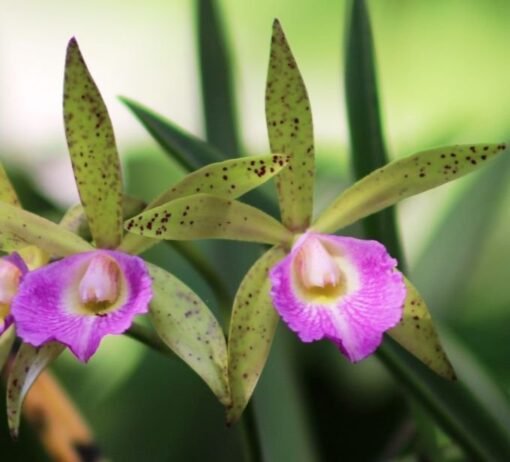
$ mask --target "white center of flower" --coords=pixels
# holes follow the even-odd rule
[[[335,259],[328,251],[318,238],[312,236],[308,236],[300,248],[296,257],[297,274],[303,287],[307,289],[332,287],[336,287],[341,281],[341,272]]]
[[[16,294],[18,290],[22,274],[21,270],[14,264],[4,259],[0,259],[0,304],[9,305]]]
[[[92,303],[113,303],[119,298],[120,284],[120,270],[116,261],[108,255],[98,254],[92,258],[85,273],[80,282],[79,287],[79,293],[81,302],[85,304]]]

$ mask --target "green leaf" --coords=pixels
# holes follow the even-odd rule
[[[270,142],[271,151],[283,153],[291,155],[289,168],[284,170],[277,178],[278,193],[283,223],[290,229],[294,231],[303,231],[309,226],[313,209],[314,173],[314,148],[312,118],[307,92],[302,78],[279,22],[275,20],[273,27],[270,58],[266,90],[266,120]]]
[[[225,30],[222,26],[218,12],[216,0],[197,0],[197,18],[198,48],[202,94],[207,139],[209,143],[217,148],[226,156],[233,156],[240,152],[236,123],[237,119],[231,67],[227,46],[225,42]]]
[[[466,388],[462,382],[449,382],[438,376],[411,355],[404,350],[392,339],[387,338],[378,351],[378,356],[395,376],[399,384],[408,390],[429,411],[439,424],[467,450],[469,460],[491,461],[510,460],[510,431],[491,416],[477,397]]]
[[[457,319],[466,293],[469,288],[467,281],[471,281],[478,268],[478,264],[483,255],[483,244],[494,227],[497,218],[505,204],[505,192],[508,182],[508,174],[510,167],[510,156],[503,156],[500,161],[492,163],[480,172],[456,200],[448,207],[448,211],[444,219],[430,237],[426,246],[412,272],[413,277],[434,313],[441,314],[442,319]],[[476,212],[476,221],[472,216]],[[441,272],[436,271],[441,266]],[[474,247],[479,250],[474,252]]]
[[[7,389],[7,410],[8,426],[13,437],[17,437],[18,433],[22,406],[24,398],[39,375],[50,363],[58,357],[65,347],[61,344],[54,342],[50,342],[39,348],[35,348],[28,344],[22,344],[16,356],[14,364],[8,378]]]
[[[77,204],[68,209],[60,221],[61,226],[85,239],[91,239],[91,235],[84,209],[81,204]],[[132,197],[124,195],[123,198],[123,218],[128,219],[144,210],[146,204],[142,200]]]
[[[233,423],[239,419],[253,392],[267,360],[279,318],[269,294],[270,286],[268,270],[286,255],[285,250],[280,247],[273,247],[258,260],[247,273],[240,286],[235,297],[230,325],[228,348],[229,380],[231,390],[232,404],[227,413],[227,423]]]
[[[0,201],[5,202],[11,205],[20,207],[20,202],[18,198],[17,194],[2,164],[0,164]]]
[[[478,169],[491,159],[507,149],[506,144],[475,144],[450,146],[424,151],[390,163],[366,176],[342,193],[327,210],[323,212],[312,227],[315,231],[328,232],[334,232],[378,211],[390,206],[406,198],[420,193],[461,177]]]
[[[288,243],[292,240],[292,234],[276,220],[258,209],[234,200],[200,193],[192,196],[183,197],[147,211],[127,221],[125,226],[128,231],[147,237],[162,239],[182,240],[205,239],[226,239],[275,244]]]
[[[407,293],[404,308],[403,318],[397,326],[387,332],[397,342],[431,369],[437,374],[449,380],[456,380],[455,372],[442,347],[426,304],[419,293],[413,285],[405,278]]]
[[[380,116],[379,103],[372,35],[368,12],[365,0],[350,1],[351,9],[347,31],[345,57],[345,97],[349,128],[349,135],[352,153],[352,163],[356,178],[363,178],[377,168],[381,167],[388,162]],[[395,210],[387,209],[364,219],[363,226],[367,238],[375,238],[377,234],[384,243],[390,254],[397,258],[402,268],[405,264],[398,240],[398,234],[395,217]]]
[[[165,151],[178,161],[186,170],[194,170],[210,163],[224,160],[224,156],[213,147],[196,137],[186,132],[162,117],[130,99],[122,97],[120,99],[133,113]]]
[[[54,223],[39,216],[5,203],[0,202],[0,249],[8,252],[26,245],[34,245],[45,251],[51,255],[59,256],[59,257],[81,252],[89,251],[94,249],[91,245],[73,233]]]
[[[163,342],[185,362],[204,380],[223,405],[230,404],[230,395],[228,390],[227,371],[227,353],[225,339],[221,328],[216,319],[204,303],[195,293],[179,280],[164,270],[149,263],[149,268],[153,281],[153,287],[154,295],[150,305],[150,318],[153,325]]]
[[[163,193],[145,208],[149,210],[173,200],[202,192],[210,193],[215,196],[234,199],[259,186],[281,171],[288,163],[287,157],[275,154],[256,156],[229,160],[217,163],[210,164],[186,176],[178,183]],[[158,242],[157,241],[132,234],[127,234],[124,238],[120,248],[128,253],[139,253],[146,250]]]
[[[116,248],[120,242],[122,234],[122,188],[120,166],[112,125],[104,102],[86,66],[74,37],[69,43],[67,50],[64,89],[64,117],[67,142],[80,198],[85,211],[91,232],[97,247],[104,248]]]
[[[16,336],[14,325],[12,325],[0,335],[0,372],[1,372],[8,358],[15,340]]]

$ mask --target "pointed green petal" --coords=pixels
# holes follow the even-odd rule
[[[8,358],[16,337],[15,330],[13,324],[9,328],[0,335],[0,373]]]
[[[154,296],[150,305],[150,318],[154,327],[165,344],[170,348],[200,376],[224,405],[228,405],[230,400],[227,377],[227,359],[226,344],[222,329],[213,315],[204,303],[195,293],[179,280],[159,267],[149,264],[150,273],[153,279]]]
[[[328,233],[333,232],[409,197],[436,187],[461,177],[476,170],[482,166],[489,160],[507,150],[507,144],[478,144],[474,145],[458,145],[439,148],[426,151],[392,162],[363,178],[341,194],[320,216],[312,227],[315,231]]]
[[[16,206],[21,206],[15,190],[10,181],[4,168],[2,164],[0,164],[0,201],[5,202],[11,205]]]
[[[11,434],[16,438],[18,434],[22,405],[25,397],[32,385],[43,370],[54,360],[58,357],[65,347],[57,342],[50,342],[37,349],[27,344],[22,344],[18,352],[12,369],[8,378],[7,389],[7,412],[8,424]]]
[[[314,166],[314,159],[313,130],[310,106],[306,89],[302,78],[279,22],[275,20],[273,27],[273,33],[266,91],[266,119],[271,147],[272,151],[291,155],[289,168],[284,170],[277,178],[278,192],[283,224],[293,231],[305,230],[310,223],[313,208]]]
[[[69,255],[74,253],[88,251],[94,249],[91,245],[76,235],[60,226],[41,217],[8,204],[0,202],[0,249],[4,251],[10,251],[28,245],[34,245],[47,252],[52,255],[59,256]]]
[[[227,413],[227,422],[232,423],[239,419],[253,392],[266,362],[279,318],[269,295],[270,283],[268,272],[272,266],[285,256],[285,251],[280,247],[274,247],[263,255],[252,267],[244,278],[235,297],[230,326],[228,349],[229,377],[232,399],[232,404]]]
[[[404,307],[404,313],[401,322],[394,328],[386,332],[403,347],[425,364],[437,374],[447,379],[451,380],[455,380],[455,373],[441,345],[426,304],[414,286],[406,279],[405,280],[407,291],[407,295]]]
[[[178,183],[163,193],[146,207],[146,211],[172,200],[202,192],[208,193],[215,196],[234,199],[259,186],[280,172],[288,163],[287,156],[272,154],[271,155],[253,156],[210,164],[186,176]],[[132,234],[126,234],[119,248],[130,253],[140,253],[158,242],[157,241]]]
[[[205,194],[197,194],[175,200],[145,212],[127,221],[125,226],[128,231],[147,237],[162,239],[182,240],[205,239],[226,239],[275,244],[291,242],[293,235],[277,221],[270,216],[255,208],[237,201]]]
[[[112,125],[104,102],[86,66],[76,41],[72,39],[69,43],[67,50],[64,89],[64,117],[67,141],[75,177],[81,201],[86,213],[91,232],[97,247],[106,248],[116,248],[120,242],[122,234],[122,190],[120,166]]]

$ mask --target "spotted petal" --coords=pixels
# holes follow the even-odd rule
[[[120,166],[112,125],[107,109],[94,81],[89,72],[74,37],[69,43],[66,58],[64,90],[64,117],[67,141],[79,195],[87,217],[89,226],[97,247],[114,248],[120,243],[122,232],[122,190]]]
[[[388,255],[384,246],[377,242],[352,238],[314,234],[304,234],[294,246],[291,253],[271,270],[272,287],[271,294],[275,307],[288,326],[297,333],[302,341],[310,342],[322,339],[331,340],[351,362],[356,362],[373,353],[381,343],[383,333],[397,324],[401,318],[406,291],[402,275],[395,269],[396,261]],[[310,236],[316,237],[334,258],[340,270],[341,282],[334,290],[328,291],[327,286],[323,291],[308,289],[301,284],[296,267],[297,261],[300,257],[300,250]]]
[[[283,222],[288,228],[296,231],[306,229],[310,223],[313,203],[314,168],[314,147],[312,119],[309,101],[306,88],[279,21],[275,20],[273,26],[269,67],[268,71],[266,91],[266,119],[270,144],[272,151],[291,155],[289,167],[281,172],[277,179],[278,194]]]
[[[439,375],[447,379],[451,380],[455,379],[455,372],[441,344],[430,314],[424,301],[415,287],[405,278],[407,290],[403,316],[399,324],[387,332],[387,333],[402,346]]]
[[[507,151],[507,144],[475,144],[450,146],[429,150],[392,162],[364,177],[342,193],[338,197],[318,218],[311,228],[316,232],[334,232],[370,215],[386,208],[404,199],[452,181],[478,169],[491,159]]]
[[[0,202],[0,249],[4,251],[8,251],[29,245],[34,245],[47,252],[52,255],[59,256],[63,256],[83,251],[91,250],[93,247],[78,236],[58,225],[37,215],[13,206],[6,203]]]
[[[129,220],[125,224],[126,229],[133,233],[152,238],[179,240],[208,239],[225,239],[276,244],[285,243],[292,239],[290,232],[275,219],[256,208],[241,202],[211,195],[199,193],[195,195],[180,198],[145,212]]]
[[[114,251],[103,250],[76,254],[53,263],[27,274],[12,305],[12,311],[19,335],[25,342],[38,347],[50,341],[57,341],[68,346],[78,359],[85,362],[95,353],[103,337],[108,334],[120,334],[129,328],[135,315],[148,312],[148,304],[152,296],[151,281],[144,262],[140,258]],[[83,295],[80,283],[84,280],[93,258],[98,255],[108,256],[115,261],[120,270],[118,299],[101,309],[91,308],[88,303],[82,303]]]
[[[165,191],[147,206],[146,211],[176,199],[203,192],[219,197],[230,199],[235,199],[264,183],[285,168],[288,162],[288,157],[272,153],[271,155],[253,156],[213,163],[197,170],[187,175],[180,181],[169,189]],[[141,253],[159,241],[130,233],[124,237],[119,249],[132,254]]]
[[[7,409],[8,425],[12,435],[17,436],[19,427],[22,404],[26,395],[37,378],[48,365],[60,355],[64,348],[61,344],[55,342],[51,342],[39,348],[35,348],[27,344],[22,344],[17,354],[11,371],[9,375],[7,386]]]

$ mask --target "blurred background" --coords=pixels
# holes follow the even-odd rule
[[[148,200],[183,175],[183,170],[167,156],[118,98],[126,96],[145,105],[197,136],[205,138],[197,48],[197,2],[191,1],[140,1],[91,0],[87,2],[0,0],[0,158],[8,170],[26,208],[56,219],[77,199],[63,131],[62,92],[65,48],[71,35],[78,39],[83,55],[109,109],[123,162],[125,189],[133,194]],[[505,1],[452,0],[448,2],[368,1],[373,30],[383,122],[389,154],[394,159],[441,144],[506,141],[510,134],[510,62],[508,58],[510,3]],[[441,326],[445,346],[461,376],[503,425],[510,425],[510,349],[507,332],[510,321],[510,292],[508,288],[510,249],[508,243],[510,162],[501,160],[480,173],[406,201],[398,207],[399,226],[412,278]],[[413,443],[413,425],[399,387],[375,357],[352,367],[329,345],[300,345],[281,325],[270,359],[254,397],[268,461],[387,460]],[[225,427],[222,408],[188,367],[149,351],[127,338],[110,338],[86,367],[67,355],[58,360],[55,371],[90,423],[104,452],[115,461],[242,460],[240,429]],[[347,1],[296,2],[289,0],[248,2],[216,1],[231,57],[240,145],[230,156],[269,152],[264,115],[264,95],[272,20],[277,16],[283,25],[309,92],[314,118],[318,170],[316,192],[317,212],[351,181],[344,90],[344,40]],[[199,246],[218,268],[232,292],[260,250],[254,246],[240,256],[235,244],[206,243]],[[177,274],[216,308],[210,290],[185,260],[166,245],[160,245],[146,256]],[[13,445],[8,436],[5,419],[0,419],[0,450],[4,461],[46,460],[29,425],[22,427],[21,441]],[[459,449],[445,437],[451,460],[462,457]],[[224,266],[224,252],[237,260]]]

